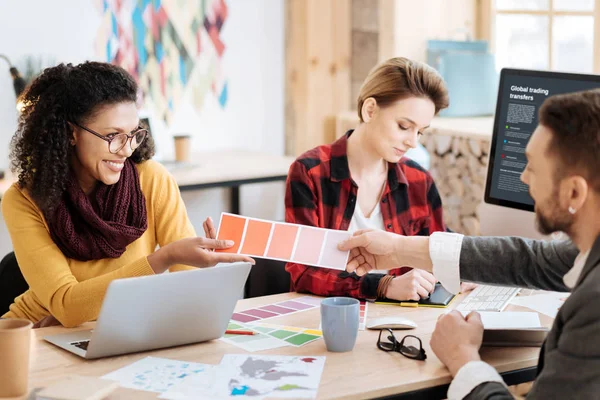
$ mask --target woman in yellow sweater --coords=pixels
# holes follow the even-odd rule
[[[220,262],[252,261],[249,257],[208,251],[215,248],[225,248],[233,244],[197,237],[189,220],[176,183],[164,167],[150,159],[154,153],[153,140],[140,125],[136,105],[137,85],[132,77],[120,67],[103,63],[87,62],[76,66],[62,64],[45,70],[31,85],[21,99],[25,105],[13,140],[11,157],[13,169],[18,175],[18,181],[4,195],[1,205],[19,266],[30,288],[15,300],[5,318],[24,318],[35,322],[53,317],[66,327],[72,327],[97,318],[107,288],[111,280],[214,265]]]

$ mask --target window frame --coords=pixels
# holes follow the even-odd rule
[[[553,48],[552,41],[554,18],[556,16],[591,16],[594,18],[593,51],[593,62],[592,71],[596,74],[600,74],[600,0],[594,0],[594,9],[591,11],[567,11],[554,9],[554,0],[549,0],[549,6],[548,10],[514,10],[516,9],[498,10],[495,7],[495,0],[477,0],[476,9],[477,22],[476,29],[476,35],[478,39],[487,40],[490,44],[490,48],[494,51],[495,43],[494,39],[495,33],[495,20],[497,15],[527,15],[548,16],[548,41],[549,45],[548,58],[548,62],[549,70],[553,70]]]

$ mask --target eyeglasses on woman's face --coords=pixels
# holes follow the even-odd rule
[[[148,135],[148,131],[144,128],[140,127],[129,134],[123,133],[112,133],[107,135],[103,135],[95,131],[73,122],[74,125],[94,135],[108,143],[109,153],[116,154],[122,150],[126,145],[129,140],[131,150],[134,151],[142,144]]]

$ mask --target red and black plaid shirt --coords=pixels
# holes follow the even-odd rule
[[[349,131],[346,135],[331,144],[317,147],[303,154],[291,165],[287,180],[285,200],[286,214],[286,222],[339,230],[348,230],[356,205],[358,188],[351,178],[347,157],[347,140],[353,131]],[[406,157],[396,164],[389,164],[388,177],[380,203],[384,224],[387,231],[408,236],[419,235],[428,235],[437,231],[445,231],[446,227],[443,221],[441,199],[430,174],[415,162]],[[286,270],[291,274],[292,290],[311,293],[322,296],[350,296],[355,298],[372,299],[377,298],[377,287],[382,274],[368,274],[362,277],[342,271],[312,267],[294,263],[287,263]],[[406,272],[411,268],[399,268],[389,271],[396,276]]]

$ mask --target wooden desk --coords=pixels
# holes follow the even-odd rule
[[[354,351],[345,353],[327,353],[323,339],[300,348],[286,347],[252,354],[296,355],[327,356],[318,395],[318,399],[356,399],[373,398],[403,394],[396,398],[444,398],[451,376],[435,355],[428,344],[437,319],[444,309],[422,308],[404,308],[396,306],[370,304],[367,318],[401,314],[417,322],[418,329],[404,332],[416,335],[422,339],[428,357],[426,361],[411,360],[399,354],[382,352],[376,348],[378,331],[360,331]],[[61,326],[35,330],[35,348],[30,375],[30,388],[44,387],[64,377],[75,374],[93,376],[100,376],[150,355],[181,360],[212,364],[218,364],[225,353],[247,353],[241,349],[217,340],[205,343],[91,361],[87,361],[43,341],[42,336],[66,331]],[[534,378],[540,348],[484,348],[481,357],[502,373],[509,384],[517,384]],[[318,328],[320,320],[320,310],[316,309],[272,319],[268,322],[311,328]],[[301,296],[293,292],[278,295],[242,300],[238,302],[236,309],[240,310]],[[156,393],[140,392],[119,388],[109,399],[156,399]],[[550,318],[540,315],[544,325],[552,323]],[[91,328],[95,323],[89,323],[77,329]],[[398,331],[398,336],[403,337],[403,331]]]
[[[289,168],[295,158],[287,156],[282,156],[265,153],[239,150],[221,151],[194,154],[191,161],[186,163],[162,162],[174,177],[181,191],[186,191],[222,187],[231,187],[230,212],[240,214],[240,186],[245,184],[260,183],[286,180]],[[17,178],[7,173],[7,178],[0,180],[0,198]]]

